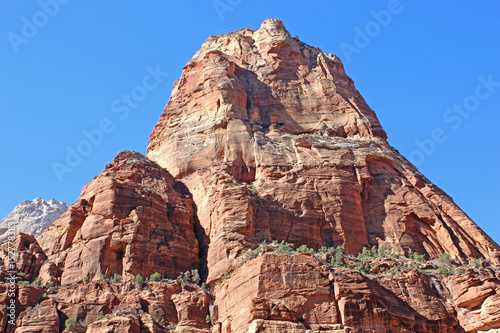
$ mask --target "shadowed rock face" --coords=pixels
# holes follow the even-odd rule
[[[136,152],[122,151],[104,171],[83,188],[80,198],[38,238],[21,233],[1,247],[0,286],[0,332],[62,332],[68,317],[88,326],[79,326],[71,332],[196,332],[200,333],[279,332],[471,332],[500,330],[500,248],[443,193],[386,142],[386,136],[377,119],[347,77],[338,58],[293,39],[279,20],[266,20],[258,31],[246,30],[209,38],[186,66],[149,141],[147,158]],[[199,269],[208,286],[198,286],[181,277],[174,281],[134,283],[134,275],[150,276],[154,271],[169,279],[191,269]],[[280,240],[316,249],[344,244],[347,254],[357,254],[364,246],[380,248],[373,256],[348,257],[328,249],[311,254],[286,248]],[[7,324],[10,281],[12,267],[34,286],[16,285],[16,325]],[[380,254],[382,245],[420,253],[425,257]],[[116,274],[124,276],[122,282],[98,281]],[[448,253],[454,259],[432,260],[442,252]]]
[[[158,123],[152,133],[148,148],[148,157],[166,168],[187,185],[197,206],[199,220],[206,233],[204,245],[208,246],[208,283],[215,281],[234,266],[234,259],[241,250],[264,240],[283,240],[316,248],[344,244],[348,253],[358,253],[363,246],[382,245],[401,246],[405,251],[410,248],[433,258],[442,250],[457,258],[482,257],[498,262],[500,248],[461,211],[450,198],[425,178],[405,159],[385,141],[386,136],[375,115],[354,87],[352,80],[346,75],[339,58],[293,39],[279,20],[266,20],[257,31],[244,29],[234,33],[209,38],[186,66]]]
[[[69,209],[66,213],[39,237],[38,242],[50,261],[61,270],[61,284],[65,285],[81,281],[85,276],[92,280],[98,280],[102,274],[106,277],[111,277],[115,274],[121,275],[127,280],[138,274],[146,277],[157,271],[163,276],[174,278],[181,272],[199,267],[198,244],[194,231],[195,217],[193,203],[188,194],[178,189],[172,176],[166,171],[140,154],[126,151],[119,153],[115,159],[102,173],[83,188],[80,198]]]

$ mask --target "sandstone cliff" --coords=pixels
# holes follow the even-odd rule
[[[186,66],[158,123],[152,133],[148,148],[148,157],[163,166],[184,182],[193,194],[201,225],[205,231],[208,247],[208,283],[215,281],[236,264],[235,258],[242,249],[254,246],[262,240],[283,240],[316,248],[344,244],[348,253],[356,254],[365,246],[383,245],[400,246],[406,251],[411,248],[434,259],[443,250],[459,260],[483,257],[499,263],[500,248],[463,213],[448,196],[431,183],[412,165],[385,141],[386,136],[375,115],[362,98],[337,57],[294,39],[279,20],[266,20],[257,31],[245,29],[230,34],[210,37]]]
[[[292,38],[280,20],[266,20],[258,30],[244,30],[209,38],[187,64],[149,141],[147,158],[136,152],[122,151],[104,171],[84,187],[78,201],[37,239],[22,233],[1,248],[0,293],[0,331],[17,332],[87,332],[295,332],[475,332],[500,330],[500,248],[446,195],[389,145],[376,115],[363,100],[337,57]],[[7,323],[11,271],[18,272],[19,283],[15,284],[16,326]]]
[[[54,266],[61,271],[60,283],[64,285],[82,281],[86,276],[90,281],[99,279],[102,274],[106,278],[119,274],[126,280],[130,280],[136,275],[148,276],[155,272],[174,278],[180,273],[199,266],[198,243],[194,233],[195,216],[193,202],[181,184],[177,184],[172,176],[166,171],[140,154],[132,152],[120,152],[115,159],[102,173],[83,188],[82,193],[77,202],[70,206],[67,212],[38,238],[38,242],[50,261],[47,265]]]

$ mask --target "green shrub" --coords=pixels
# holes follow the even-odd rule
[[[390,254],[391,250],[391,246],[386,244],[387,245],[383,245],[378,248],[378,253],[379,257],[385,258],[386,257]]]
[[[343,258],[343,254],[340,252],[335,252],[335,254],[331,257],[330,262],[331,265],[334,266],[342,266],[344,265]]]
[[[424,260],[424,255],[417,253],[419,252],[414,252],[413,255],[413,259],[419,262],[423,262]]]
[[[333,266],[343,266],[344,264],[343,259],[345,252],[345,244],[338,246],[334,249],[334,254],[331,258],[330,260],[330,264]]]
[[[396,266],[391,267],[388,271],[387,269],[387,273],[388,273],[390,278],[391,278],[400,273],[400,269]]]
[[[438,273],[444,276],[448,276],[453,274],[453,269],[449,267],[443,266],[439,266],[437,270]]]
[[[450,255],[444,252],[440,252],[438,256],[439,262],[443,265],[447,265],[451,263],[453,259],[452,258]]]
[[[228,272],[224,272],[222,279],[223,281],[231,276],[232,275]]]
[[[210,315],[208,314],[207,313],[206,319],[206,323],[210,325],[214,324],[213,323],[213,321]]]
[[[99,283],[100,281],[101,283],[106,281],[105,276],[104,274],[101,274],[99,279]]]
[[[161,280],[161,276],[159,272],[156,272],[154,273],[150,276],[149,281],[157,282]]]
[[[369,266],[365,263],[359,263],[354,266],[354,270],[356,270],[360,272],[369,273],[370,271],[370,270]]]
[[[196,284],[199,284],[201,280],[199,273],[197,269],[193,269],[192,271],[191,269],[191,281]]]
[[[257,190],[253,184],[252,183],[250,190],[254,195],[258,196],[259,194],[258,190]]]
[[[367,258],[369,258],[371,255],[371,250],[370,252],[366,246],[365,245],[362,249],[362,251],[358,254],[357,259],[360,260]]]
[[[322,246],[318,251],[318,253],[333,253],[335,250],[335,248],[331,247]]]
[[[294,245],[293,243],[289,243],[284,241],[282,241],[278,246],[275,252],[278,255],[292,254],[294,251],[293,247]]]
[[[32,286],[39,287],[41,286],[41,278],[39,277],[35,279],[31,284]]]
[[[102,310],[100,311],[99,312],[97,316],[97,320],[102,320],[100,319],[104,318],[104,314]]]
[[[314,254],[314,249],[310,248],[305,245],[302,245],[300,246],[296,249],[297,253],[309,253]]]
[[[336,253],[341,252],[339,253],[345,254],[345,244],[340,245],[342,246],[337,246],[335,249],[335,251]]]
[[[136,275],[134,280],[136,284],[142,284],[144,282],[143,277],[139,274]]]
[[[257,257],[262,251],[261,247],[259,245],[258,247],[252,250],[249,249],[241,251],[240,255],[245,257],[245,261],[248,261],[253,259]]]
[[[67,331],[68,330],[72,329],[76,327],[76,318],[69,318],[65,321],[65,326]]]
[[[83,282],[88,283],[89,282],[89,278],[86,276],[83,278]]]

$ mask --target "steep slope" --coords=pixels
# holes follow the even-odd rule
[[[155,272],[159,272],[163,276],[174,278],[181,272],[199,267],[198,242],[194,233],[195,217],[193,203],[186,191],[177,185],[170,174],[153,162],[138,153],[125,151],[118,154],[114,161],[97,177],[84,187],[78,201],[70,206],[67,212],[38,238],[38,243],[50,261],[47,265],[54,265],[61,271],[60,284],[65,285],[82,281],[85,276],[91,280],[98,280],[102,274],[106,278],[121,274],[125,280],[130,280],[136,275],[148,276]]]
[[[500,256],[500,248],[458,208],[448,196],[431,183],[385,141],[386,136],[375,115],[362,98],[337,57],[293,39],[280,20],[266,20],[257,31],[245,29],[229,34],[210,37],[185,67],[180,80],[175,83],[171,98],[152,133],[148,148],[148,157],[166,168],[185,183],[193,194],[200,222],[206,234],[208,282],[213,283],[239,262],[235,259],[242,249],[255,246],[263,240],[283,240],[316,248],[344,244],[348,253],[357,254],[364,246],[387,245],[415,250],[433,259],[443,250],[459,260],[484,257],[498,263]]]
[[[7,215],[4,219],[0,221],[0,244],[7,236],[6,234],[10,226],[16,227],[14,233],[21,232],[33,235],[37,237],[49,226],[63,214],[67,209],[66,203],[53,199],[46,201],[38,197],[31,201],[27,200],[16,206],[12,212]]]

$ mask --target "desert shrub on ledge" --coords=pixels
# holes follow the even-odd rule
[[[238,256],[244,260],[234,269],[236,270],[245,263],[258,257],[265,253],[272,253],[278,255],[291,255],[305,253],[314,255],[325,265],[335,268],[344,268],[357,271],[371,278],[391,278],[405,271],[417,270],[425,274],[438,274],[444,277],[461,274],[473,271],[478,275],[480,269],[487,268],[499,275],[499,270],[484,259],[471,259],[467,265],[456,261],[447,253],[441,252],[436,259],[426,259],[424,255],[410,249],[405,252],[402,248],[386,245],[369,247],[364,247],[357,256],[345,254],[345,244],[335,247],[322,247],[317,250],[310,248],[306,245],[296,247],[293,243],[273,241],[269,244],[265,240],[255,248],[243,250]],[[221,280],[229,278],[233,272],[226,272]]]

